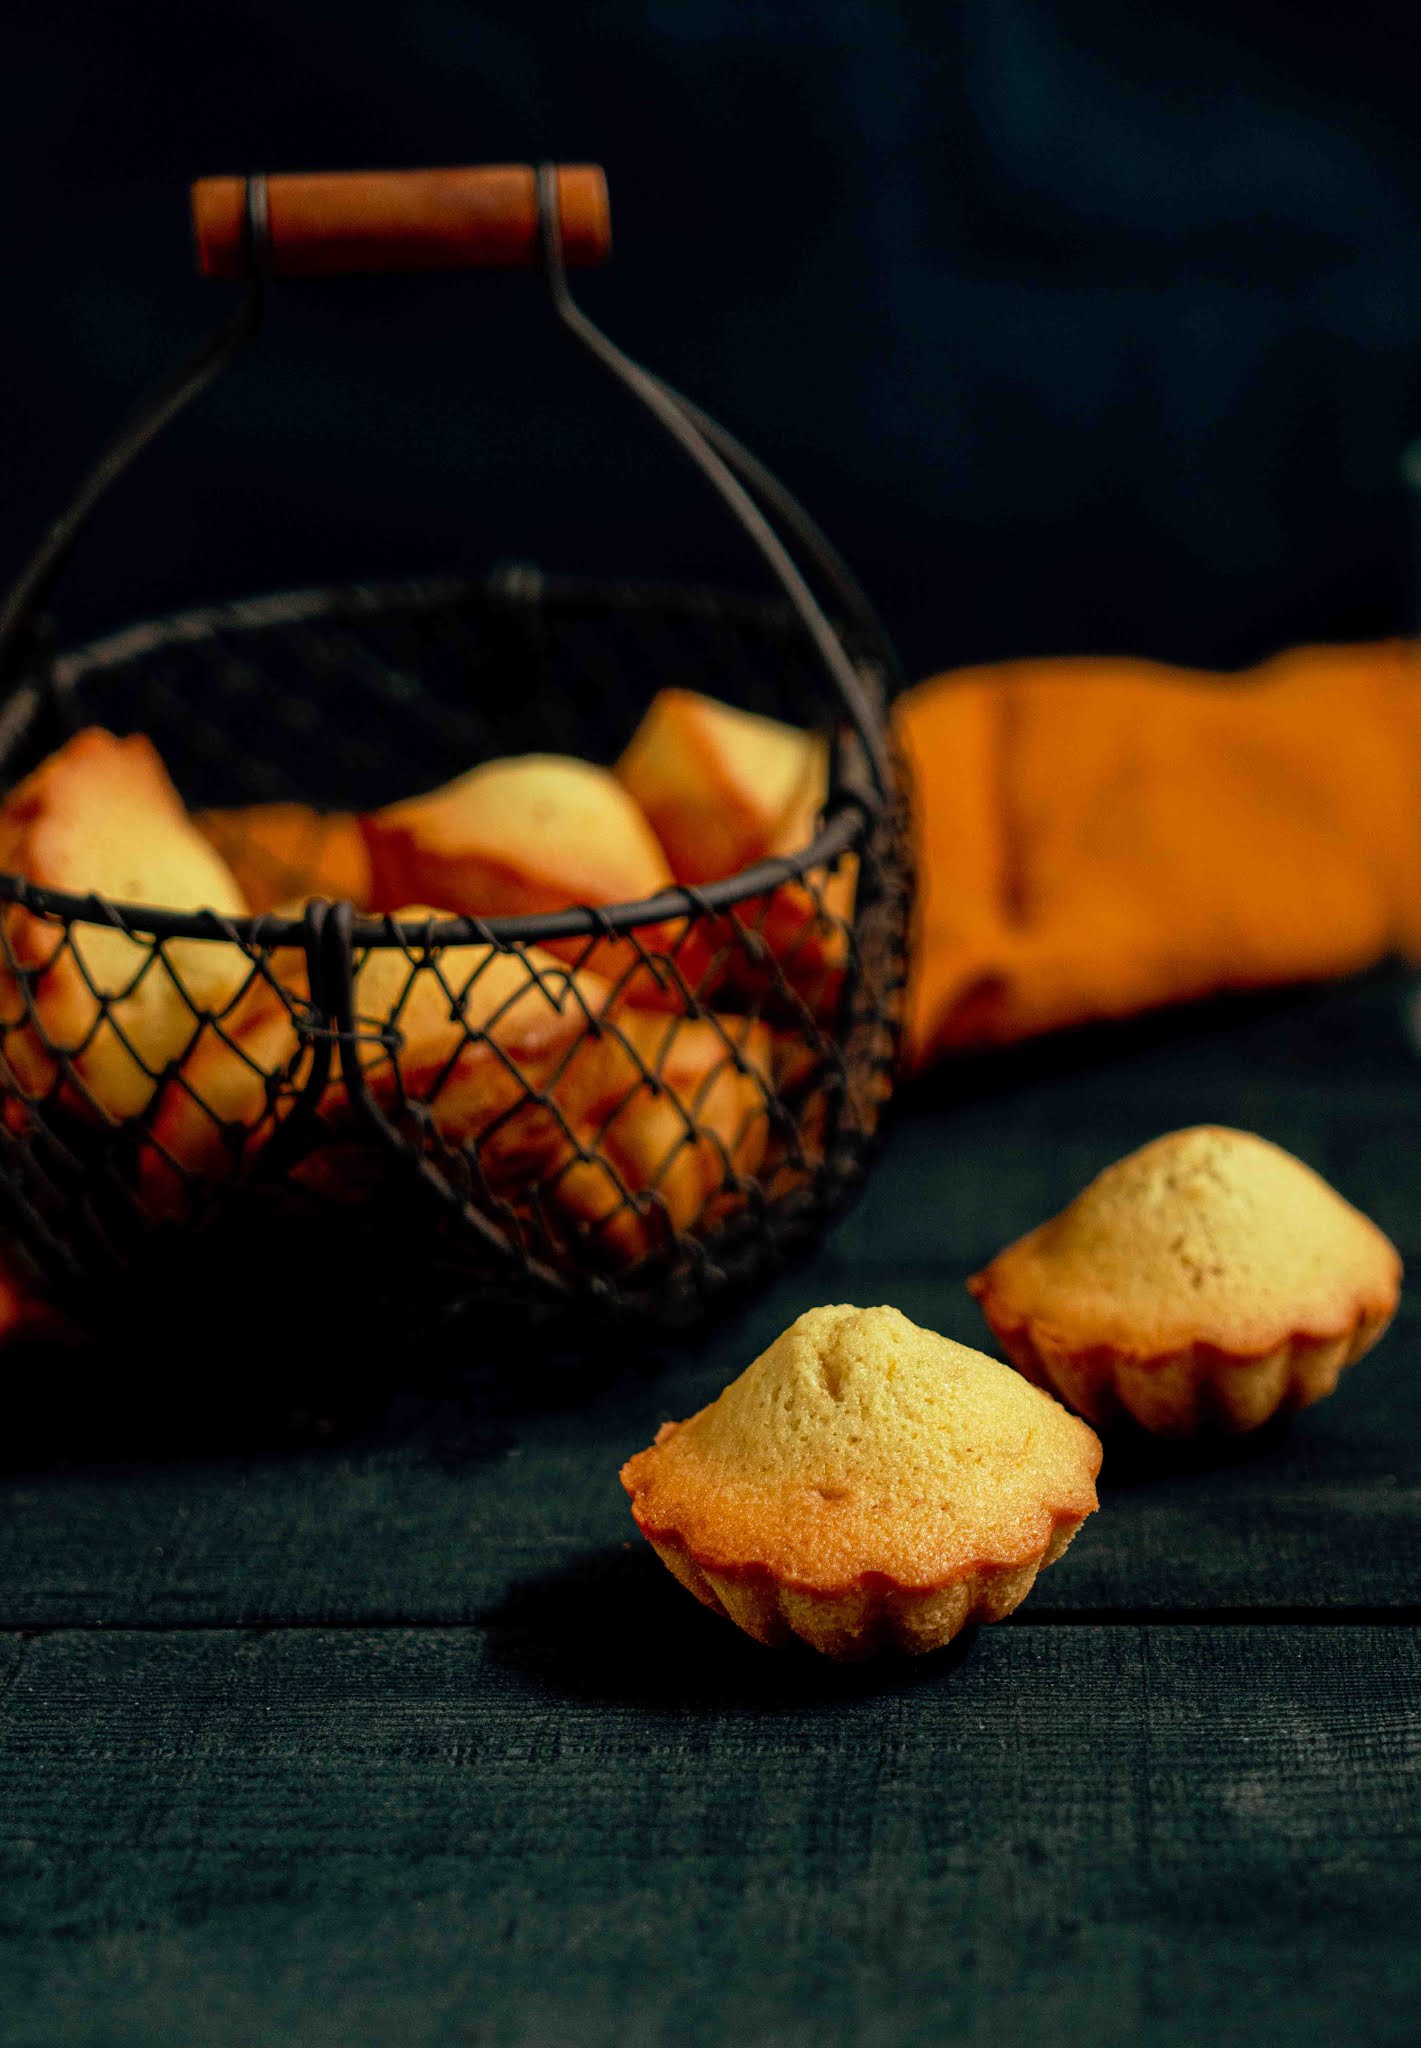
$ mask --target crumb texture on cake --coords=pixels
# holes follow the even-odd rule
[[[439,790],[395,804],[362,820],[371,863],[373,900],[378,910],[422,896],[458,913],[487,916],[562,909],[573,903],[606,904],[652,896],[672,884],[672,874],[659,842],[637,804],[610,771],[576,758],[541,754],[483,763]]]
[[[802,1316],[714,1402],[684,1423],[668,1425],[621,1473],[638,1524],[682,1583],[765,1641],[790,1628],[813,1639],[814,1602],[829,1597],[821,1625],[847,1655],[865,1633],[840,1597],[857,1593],[891,1614],[894,1593],[937,1596],[960,1587],[953,1614],[930,1615],[916,1602],[890,1630],[901,1647],[931,1647],[974,1612],[991,1613],[993,1578],[1012,1607],[1094,1507],[1100,1445],[1088,1427],[1006,1365],[913,1324],[895,1308],[817,1308]]]
[[[1163,1136],[1104,1170],[1065,1210],[1012,1245],[968,1284],[1009,1352],[1024,1330],[1045,1350],[1075,1352],[1102,1345],[1131,1358],[1170,1357],[1197,1346],[1245,1359],[1265,1360],[1295,1338],[1328,1345],[1363,1327],[1378,1335],[1396,1306],[1400,1280],[1399,1256],[1381,1231],[1301,1161],[1254,1133],[1203,1125]]]

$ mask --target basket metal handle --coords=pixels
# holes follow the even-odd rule
[[[880,706],[874,703],[870,687],[766,513],[766,504],[793,536],[876,654],[883,673],[896,681],[896,662],[886,633],[859,585],[807,512],[780,482],[709,416],[623,352],[573,301],[567,282],[556,167],[544,163],[538,173],[544,265],[555,310],[563,325],[650,413],[701,472],[761,556],[800,621],[863,748],[873,808],[883,804],[892,785]]]
[[[881,706],[874,702],[872,676],[853,658],[780,534],[787,531],[889,683],[899,680],[891,642],[859,585],[798,501],[723,428],[619,349],[571,299],[566,266],[600,260],[611,245],[606,183],[599,166],[546,164],[419,172],[303,174],[198,180],[191,189],[199,265],[207,275],[245,277],[249,286],[242,305],[147,402],[104,452],[21,572],[0,612],[0,693],[7,693],[34,660],[41,609],[91,513],[138,453],[250,343],[262,324],[270,275],[542,263],[554,308],[564,327],[645,407],[706,478],[765,563],[799,620],[862,746],[869,786],[851,799],[869,809],[880,807],[893,786]],[[53,663],[40,663],[40,679],[55,696]]]
[[[274,276],[315,276],[373,272],[535,267],[541,259],[539,174],[527,164],[390,171],[275,174],[266,179],[268,266]],[[250,272],[246,227],[247,178],[208,176],[191,185],[191,207],[198,267],[203,276],[236,279]],[[565,261],[570,267],[598,264],[610,253],[610,215],[605,172],[597,165],[560,165],[553,170]]]

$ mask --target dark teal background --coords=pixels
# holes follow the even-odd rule
[[[586,4],[235,0],[218,10],[63,1],[10,11],[0,83],[0,257],[8,295],[0,347],[0,571],[8,572],[106,430],[229,298],[189,274],[184,182],[204,170],[599,157],[611,174],[618,251],[585,298],[616,336],[726,419],[809,499],[881,600],[913,669],[1031,650],[1118,648],[1229,664],[1294,638],[1387,631],[1405,616],[1399,449],[1421,426],[1421,35],[1404,0],[1355,0],[1346,8],[1268,0],[963,0],[607,0]],[[739,545],[620,398],[556,342],[531,281],[497,277],[291,287],[258,357],[171,438],[97,530],[68,587],[74,627],[251,588],[528,554],[555,568],[740,573]]]

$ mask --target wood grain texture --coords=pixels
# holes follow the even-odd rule
[[[469,1379],[460,1398],[398,1397],[327,1440],[307,1426],[301,1443],[269,1442],[273,1417],[243,1409],[242,1392],[187,1370],[174,1332],[167,1380],[144,1396],[160,1348],[77,1400],[66,1379],[27,1381],[18,1369],[0,1484],[0,1627],[378,1621],[447,1623],[477,1620],[519,1575],[566,1569],[632,1535],[616,1469],[664,1420],[702,1406],[801,1309],[818,1301],[886,1302],[966,1343],[988,1341],[962,1281],[1002,1243],[1059,1206],[1099,1166],[1164,1128],[1207,1119],[1257,1126],[1322,1169],[1421,1263],[1421,1071],[1403,1036],[1398,987],[1384,980],[1352,990],[1204,1014],[1191,1022],[963,1070],[907,1106],[863,1201],[816,1257],[659,1373],[619,1359],[589,1391],[575,1378],[540,1387],[538,1363],[483,1359],[469,1338]],[[1315,1608],[1408,1610],[1421,1601],[1421,1322],[1409,1292],[1396,1328],[1322,1406],[1239,1445],[1196,1453],[1140,1444],[1111,1446],[1102,1478],[1102,1510],[1035,1590],[1026,1614]]]
[[[1100,1511],[1015,1620],[922,1662],[844,1670],[760,1649],[690,1602],[633,1534],[615,1471],[663,1418],[696,1408],[809,1302],[885,1300],[969,1343],[983,1338],[961,1280],[1001,1243],[1061,1204],[1097,1167],[1162,1129],[1206,1119],[1256,1126],[1311,1160],[1421,1258],[1420,1074],[1403,1035],[1399,986],[1386,980],[959,1069],[916,1096],[861,1207],[812,1261],[659,1373],[625,1357],[583,1364],[587,1385],[471,1350],[458,1395],[284,1386],[262,1397],[190,1366],[180,1330],[78,1392],[63,1374],[14,1356],[0,1520],[0,2015],[5,2048],[298,2044],[303,2048],[603,2048],[935,2048],[938,2043],[1254,2048],[1260,2040],[1410,2048],[1421,1991],[1421,1837],[1421,1379],[1416,1308],[1320,1408],[1221,1455],[1116,1446],[1107,1456]]]
[[[7,2048],[66,2042],[340,2044],[478,2042],[525,2048],[776,2043],[776,2048],[1061,2040],[1108,2048],[1294,2038],[1381,2047],[1415,2040],[1421,1853],[1415,1834],[1421,1650],[1404,1630],[1010,1627],[984,1632],[957,1657],[871,1674],[767,1655],[648,1581],[635,1625],[618,1609],[604,1629],[589,1584],[564,1580],[523,1587],[485,1631],[58,1635],[30,1644],[0,1714],[1,1982]]]

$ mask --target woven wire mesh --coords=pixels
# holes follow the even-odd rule
[[[534,943],[499,925],[441,945],[418,922],[354,928],[346,910],[234,922],[210,915],[159,938],[97,896],[80,915],[55,916],[21,883],[0,888],[0,1118],[9,1209],[31,1253],[52,1274],[102,1283],[183,1262],[336,1258],[365,1294],[380,1286],[440,1305],[501,1302],[524,1311],[619,1307],[673,1328],[812,1237],[861,1176],[893,1080],[910,885],[902,789],[881,810],[855,810],[838,859],[793,859],[771,888],[624,931],[592,917],[581,932]],[[658,690],[672,685],[833,733],[837,709],[791,618],[775,603],[629,585],[549,584],[524,570],[481,581],[363,588],[264,600],[139,627],[59,661],[30,721],[13,722],[3,768],[10,783],[45,752],[51,694],[77,723],[150,736],[192,808],[292,802],[360,813],[436,784],[484,760],[538,750],[614,761]],[[306,812],[287,878],[280,853],[236,845],[257,911],[325,862]],[[831,813],[853,766],[842,739],[832,751]]]

